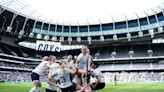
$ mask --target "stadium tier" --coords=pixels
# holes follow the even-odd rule
[[[104,70],[103,71],[110,71],[133,70],[163,70],[164,68],[162,67],[163,65],[162,61],[164,58],[164,53],[163,55],[164,48],[163,50],[163,45],[158,44],[154,45],[153,44],[149,45],[133,45],[135,46],[130,45],[108,46],[102,47],[98,47],[90,48],[91,52],[92,57],[93,55],[93,60],[101,64]],[[28,49],[10,46],[5,44],[3,44],[4,48],[1,49],[0,57],[1,59],[0,60],[3,61],[2,67],[4,65],[6,65],[4,63],[14,63],[18,65],[16,66],[21,66],[21,64],[28,65],[38,65],[41,60],[40,58],[45,55],[53,54],[56,55],[58,60],[62,59],[62,56],[73,55],[77,55],[81,52],[78,50],[73,50],[58,52],[53,52],[55,53],[49,52],[44,52],[32,50],[31,51],[30,53],[26,53]],[[20,55],[18,56],[16,49],[19,49],[21,53],[25,53],[27,54],[23,57],[20,57],[24,55]],[[109,64],[107,68],[107,65],[105,65],[105,66],[102,64]],[[33,53],[33,57],[31,57],[31,53]],[[6,54],[5,51],[9,50],[8,51]],[[35,57],[39,55],[41,57]],[[113,55],[114,51],[116,53]],[[9,48],[7,50],[5,48]],[[20,65],[17,64],[20,63]],[[16,54],[11,54],[14,53]],[[10,47],[10,51],[9,49]]]
[[[105,42],[106,41],[110,42],[112,40],[127,39],[128,41],[135,40],[136,36],[138,38],[145,36],[149,36],[153,39],[155,34],[161,34],[163,33],[164,21],[163,11],[161,8],[157,10],[152,9],[150,14],[145,12],[145,15],[141,17],[139,14],[136,14],[136,18],[130,19],[125,19],[117,22],[117,21],[106,23],[101,23],[85,25],[75,24],[70,26],[68,25],[64,25],[48,23],[43,21],[32,18],[27,15],[23,15],[22,13],[16,12],[15,11],[11,6],[11,8],[4,5],[1,5],[0,9],[1,7],[0,20],[2,21],[0,24],[1,28],[1,33],[11,35],[9,36],[14,36],[20,39],[24,38],[41,39],[46,40],[59,41],[66,44],[88,44],[95,43],[99,41],[101,41]],[[17,1],[13,2],[16,3]]]
[[[115,74],[117,77],[117,81],[120,82],[153,82],[151,81],[155,82],[159,81],[163,81],[164,79],[163,73],[159,72],[119,72],[113,73],[108,72],[104,73],[104,75],[107,81],[107,82],[111,83],[109,82],[115,82]]]
[[[8,83],[15,82],[31,82],[31,73],[36,67],[38,65],[44,61],[43,65],[47,67],[49,63],[53,63],[47,61],[53,61],[53,56],[50,55],[56,55],[55,59],[57,63],[62,64],[61,62],[69,62],[69,56],[77,56],[83,51],[79,49],[81,48],[66,50],[62,50],[58,52],[36,50],[37,46],[37,41],[48,42],[54,44],[55,42],[60,44],[64,46],[65,45],[73,46],[76,45],[80,46],[85,45],[87,46],[85,55],[88,55],[86,62],[90,61],[95,62],[99,65],[98,70],[100,70],[105,79],[105,82],[164,82],[164,18],[164,9],[159,7],[159,10],[151,9],[151,13],[147,13],[145,10],[144,17],[136,13],[134,18],[126,18],[123,20],[116,21],[114,20],[107,23],[102,22],[90,24],[78,24],[80,23],[70,25],[47,22],[36,18],[31,17],[28,15],[21,13],[21,11],[15,11],[10,5],[6,4],[1,4],[6,1],[4,0],[0,2],[0,82],[4,82]],[[41,82],[47,82],[46,78],[53,77],[47,75],[52,67],[49,67],[40,77]],[[72,68],[74,64],[79,63],[77,58],[71,57],[73,62],[72,61],[72,66],[67,65],[68,63],[64,66],[68,66]],[[19,44],[25,42],[29,43],[26,47]],[[13,3],[16,4],[22,0],[13,0]],[[33,50],[29,44],[34,44]],[[44,56],[49,56],[44,60],[42,60]],[[75,73],[79,72],[77,68]],[[44,46],[44,49],[49,47]],[[22,11],[23,13],[23,7],[21,7]],[[87,75],[88,73],[88,67],[87,70]],[[77,65],[76,68],[80,66]],[[89,53],[91,56],[90,58]]]
[[[127,45],[115,46],[111,46],[98,48],[96,53],[94,53],[95,58],[98,59],[114,58],[125,58],[140,57],[146,57],[159,56],[163,56],[164,54],[163,55],[164,48],[163,50],[163,45],[157,45],[159,44],[153,45],[154,44],[146,45],[139,45],[135,44],[137,45]]]

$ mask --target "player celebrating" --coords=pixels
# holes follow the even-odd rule
[[[76,66],[72,69],[70,69],[66,68],[66,64],[65,61],[62,61],[61,64],[60,68],[61,66],[61,68],[55,72],[51,74],[53,75],[50,76],[50,78],[56,77],[54,76],[58,76],[59,80],[58,85],[61,89],[62,92],[73,92],[80,89],[81,87],[78,85],[76,85],[72,83],[70,78],[70,74],[75,74],[77,71],[77,66]]]
[[[40,92],[41,83],[39,79],[40,75],[44,74],[43,73],[43,71],[44,73],[47,67],[47,65],[49,65],[48,57],[46,56],[45,56],[40,64],[32,71],[31,78],[33,82],[33,88],[31,88],[29,92]]]
[[[103,89],[105,86],[105,78],[103,76],[102,72],[97,69],[99,65],[100,64],[95,63],[97,62],[92,62],[91,68],[92,66],[93,70],[91,71],[91,75],[94,81],[94,77],[96,79],[95,83],[90,84],[90,87],[93,89],[91,90],[96,90]]]
[[[66,62],[67,68],[72,69],[72,68],[74,65],[74,63],[72,59],[73,58],[72,55],[68,55],[67,58]]]
[[[86,65],[88,61],[89,57],[89,55],[87,53],[87,48],[88,50],[87,46],[82,46],[81,51],[82,52],[78,55],[77,62],[76,62],[79,66],[78,65],[79,71],[78,72],[82,74],[86,73],[86,69],[87,69]]]
[[[85,86],[84,85],[84,84],[88,84],[89,82],[87,77],[87,73],[90,68],[90,64],[92,59],[91,58],[89,50],[87,46],[83,46],[82,45],[81,52],[78,56],[76,64],[77,62],[78,66],[78,73],[81,74],[80,77],[81,81],[81,85]],[[81,78],[84,76],[85,74],[85,78]]]
[[[77,61],[78,56],[75,55],[74,58],[74,63],[78,62]]]
[[[56,83],[58,79],[56,78],[58,77],[56,77],[49,79],[48,77],[48,80],[46,88],[46,92],[57,92],[58,87],[57,87]],[[56,56],[52,55],[51,57],[50,55],[50,63],[51,63],[48,76],[49,77],[53,71],[57,71],[57,68],[58,70],[60,66],[57,62],[56,64]]]

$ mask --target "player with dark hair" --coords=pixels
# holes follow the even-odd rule
[[[76,54],[73,59],[74,61],[74,63],[76,63],[78,56]]]
[[[99,66],[100,65],[95,62],[92,62],[91,66],[92,68],[91,72],[91,76],[96,79],[95,83],[91,83],[90,86],[92,90],[96,90],[103,89],[105,86],[105,78],[103,76],[102,72],[97,69]]]

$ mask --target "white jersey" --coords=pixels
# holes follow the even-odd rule
[[[72,59],[69,63],[67,60],[66,65],[68,69],[72,69],[74,64]]]
[[[55,82],[60,79],[59,78],[58,76],[54,76],[53,79],[52,77],[50,82],[54,83],[52,84],[48,83],[46,87],[48,89],[54,91],[58,90],[56,89],[58,88],[56,83]],[[54,64],[51,64],[50,68],[51,66],[51,68],[49,72],[48,76],[49,78],[52,72],[52,68],[53,69],[56,71],[61,68],[58,68],[61,66],[57,63],[52,63]]]
[[[45,70],[47,68],[46,64],[48,64],[44,61],[43,61],[31,72],[34,72],[38,74],[38,75],[42,75],[42,74]]]
[[[100,79],[100,83],[105,83],[105,79],[101,71],[97,69],[93,69],[95,70],[92,70],[92,75],[96,77],[97,75]]]
[[[60,68],[60,65],[57,63],[53,63],[50,67],[54,69],[56,69]]]
[[[76,74],[72,81],[74,83],[77,85],[80,84],[80,79]]]
[[[58,78],[60,77],[56,76],[50,79],[52,80],[50,81],[51,83],[47,83],[47,84],[46,88],[50,90],[55,91],[58,89],[56,82],[56,81],[60,79]],[[52,82],[54,84],[51,84]],[[49,74],[48,77],[50,74],[49,72]]]
[[[85,69],[86,71],[86,65],[89,58],[89,55],[87,54],[84,55],[82,52],[81,54],[79,54],[77,59],[79,62],[79,69]]]
[[[57,90],[57,85],[55,83],[54,85],[52,84],[47,83],[47,84],[46,88],[50,90],[55,91]]]
[[[90,77],[90,84],[96,83],[97,79],[94,77]]]
[[[66,68],[64,72],[64,75],[61,74],[61,69],[57,70],[57,76],[59,76],[60,86],[62,88],[66,88],[72,85],[73,85],[73,84],[70,79],[70,70]]]
[[[51,68],[49,72],[48,77],[49,79],[53,71],[52,72],[53,68],[56,72],[59,68],[60,70],[60,65],[58,63],[54,63],[50,66]],[[50,79],[57,80],[58,80],[58,76],[56,76]]]

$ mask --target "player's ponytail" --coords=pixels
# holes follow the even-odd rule
[[[65,67],[66,67],[65,62],[62,61],[61,66],[61,71],[62,77],[64,75]]]

